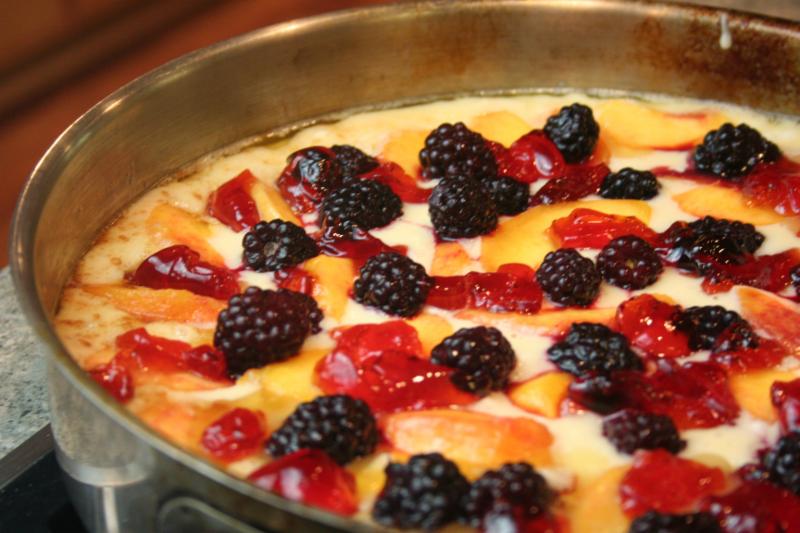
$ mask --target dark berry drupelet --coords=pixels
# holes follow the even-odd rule
[[[402,200],[385,184],[366,179],[359,179],[327,195],[320,206],[320,226],[326,230],[330,230],[340,235],[349,236],[359,229],[367,230],[384,226],[401,216],[403,211]]]
[[[472,483],[465,501],[463,519],[470,526],[480,528],[488,514],[496,511],[501,504],[506,512],[510,512],[514,517],[524,520],[536,517],[546,512],[555,495],[541,475],[527,463],[507,463],[497,470],[489,470]]]
[[[642,360],[631,350],[625,336],[612,330],[605,325],[594,323],[573,323],[565,337],[547,350],[549,360],[562,370],[579,377],[592,373],[606,375],[619,370],[643,370]]]
[[[588,306],[597,298],[600,289],[601,277],[594,264],[590,259],[584,257],[574,249],[564,248],[547,254],[536,273],[538,283],[551,301],[563,305]]]
[[[626,167],[617,172],[609,173],[604,179],[599,192],[600,196],[610,199],[631,199],[646,200],[651,199],[657,195],[660,189],[660,185],[654,174],[649,171],[641,171]]]
[[[317,256],[319,252],[315,242],[302,228],[290,222],[275,219],[269,222],[263,221],[259,222],[246,233],[242,241],[243,249],[243,260],[250,269],[260,272],[275,271],[299,264],[306,260]]]
[[[628,235],[614,239],[605,246],[597,257],[597,268],[604,279],[612,285],[626,289],[633,290],[642,289],[656,282],[663,270],[663,266],[659,255],[649,243],[639,237]]]
[[[320,331],[319,324],[323,316],[314,299],[304,294],[284,289],[274,291],[250,287],[241,294],[231,297],[226,308],[219,313],[214,338],[214,345],[224,353],[229,374],[234,377],[240,375],[250,368],[259,368],[267,364],[287,359],[297,353],[308,335]]]
[[[780,438],[773,448],[768,451],[762,458],[762,464],[768,473],[770,481],[787,489],[800,497],[800,433],[796,432],[792,432]]]
[[[359,277],[355,280],[353,292],[355,300],[362,304],[377,308],[391,315],[409,317],[414,315],[420,311],[424,304],[433,282],[432,278],[426,274],[424,267],[405,256],[398,253],[385,252],[370,258],[360,270]]]
[[[593,116],[591,108],[578,103],[574,103],[569,106],[562,107],[558,114],[549,117],[544,128],[544,132],[560,151],[567,163],[577,163],[585,159],[593,152],[599,137],[599,127]]]
[[[695,166],[699,171],[712,174],[728,180],[735,180],[749,173],[761,162],[773,162],[779,159],[781,155],[780,151],[775,144],[767,140],[756,130],[745,124],[734,126],[730,123],[726,123],[716,130],[712,130],[705,135],[703,143],[695,148],[694,157]]]
[[[478,326],[471,328],[462,328],[433,348],[430,359],[433,363],[448,366],[457,370],[451,375],[451,381],[460,389],[482,396],[492,391],[502,390],[508,385],[509,377],[516,365],[516,356],[510,344],[500,331],[491,327]]]
[[[292,175],[308,189],[314,192],[318,202],[330,192],[342,186],[344,182],[344,178],[341,167],[334,152],[330,149],[318,146],[298,150],[287,158],[292,167]]]
[[[800,264],[791,269],[790,274],[790,279],[791,283],[795,290],[797,295],[800,296]]]
[[[655,511],[648,512],[634,519],[627,533],[723,533],[722,529],[714,516],[707,512],[701,512],[682,515],[662,514]]]
[[[335,155],[341,169],[341,172],[344,177],[353,177],[370,171],[378,167],[379,163],[378,160],[368,155],[358,148],[350,145],[334,145],[331,148]]]
[[[602,428],[603,435],[622,453],[630,454],[639,449],[652,450],[661,448],[673,454],[677,454],[686,447],[686,442],[680,439],[679,433],[670,417],[665,415],[652,414],[631,409],[626,409],[606,417],[603,421]]]
[[[429,214],[436,233],[442,239],[471,238],[486,234],[494,230],[498,222],[497,210],[491,195],[479,181],[465,176],[455,176],[441,180],[434,189],[429,199]]]
[[[391,463],[386,467],[386,483],[375,501],[372,511],[372,518],[381,525],[404,529],[418,528],[427,531],[437,529],[459,518],[464,499],[469,489],[469,484],[455,464],[438,453],[413,455],[407,464]]]
[[[520,213],[524,211],[528,208],[530,198],[529,187],[528,185],[510,177],[502,176],[495,179],[483,181],[483,184],[491,196],[495,204],[498,215],[512,216]]]
[[[701,219],[688,223],[684,222],[676,222],[669,227],[664,234],[664,245],[667,249],[665,259],[683,269],[706,274],[716,264],[741,264],[760,247],[764,240],[764,235],[757,231],[752,224],[706,216]]]
[[[689,338],[689,346],[692,350],[711,349],[715,351],[731,351],[744,348],[755,348],[758,343],[757,336],[752,330],[748,322],[735,311],[728,310],[721,306],[694,306],[682,310],[678,314],[675,321],[675,325],[678,330],[687,334]],[[721,347],[722,341],[726,344]]]
[[[300,404],[278,429],[272,433],[265,446],[273,457],[280,457],[305,448],[319,449],[325,452],[335,461],[340,464],[345,464],[359,457],[372,453],[377,444],[379,436],[376,420],[365,402],[346,395],[319,396],[312,401]]]
[[[423,177],[427,179],[439,179],[447,177],[461,176],[476,179],[494,178],[497,174],[497,164],[493,154],[480,134],[469,130],[463,123],[459,122],[455,124],[444,123],[429,133],[425,141],[425,145],[419,154]]]

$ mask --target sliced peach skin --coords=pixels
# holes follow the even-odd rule
[[[481,413],[457,410],[436,409],[423,411],[393,413],[385,417],[382,424],[386,438],[396,450],[410,454],[439,452],[458,464],[467,476],[475,476],[488,469],[500,467],[503,463],[524,461],[540,467],[549,465],[551,461],[549,448],[552,442],[552,436],[544,426],[530,419],[497,417]]]
[[[778,381],[785,382],[798,378],[797,373],[777,370],[765,370],[740,374],[735,374],[730,377],[729,385],[732,393],[741,407],[755,417],[770,422],[777,422],[777,413],[771,401],[771,387],[774,382]]]
[[[629,467],[616,467],[607,471],[598,479],[590,484],[579,487],[577,491],[567,497],[567,515],[569,519],[572,533],[625,533],[628,529],[630,521],[622,510],[619,492],[620,484]]]
[[[511,401],[519,407],[530,412],[551,418],[559,417],[561,402],[567,397],[568,388],[573,379],[569,374],[562,372],[547,372],[512,387],[508,394]]]
[[[738,287],[737,292],[742,308],[742,316],[757,328],[767,333],[792,353],[800,356],[800,308],[795,304],[789,302],[768,292],[749,287]]]
[[[452,276],[464,274],[471,262],[471,260],[463,246],[456,242],[444,242],[436,244],[432,266],[429,274],[433,276]]]
[[[167,204],[158,204],[152,211],[145,223],[148,230],[152,233],[174,243],[186,245],[198,253],[206,261],[216,266],[225,266],[224,258],[209,244],[208,240],[212,234],[210,225],[193,214],[177,207]]]
[[[145,321],[163,320],[193,324],[212,324],[216,322],[218,314],[225,307],[226,303],[213,298],[197,295],[189,291],[177,289],[153,289],[135,286],[97,285],[88,285],[80,288],[91,294],[104,297],[115,307]]]
[[[339,320],[343,315],[349,299],[349,292],[356,274],[352,259],[320,255],[305,262],[302,267],[315,278],[314,293],[313,295],[326,316]]]
[[[682,210],[697,217],[711,216],[717,218],[729,219],[733,217],[738,221],[755,225],[765,225],[779,222],[785,218],[771,209],[752,205],[740,191],[732,188],[715,185],[703,185],[673,196],[673,198]]]
[[[553,334],[559,334],[565,331],[575,322],[591,322],[612,325],[615,319],[616,308],[599,308],[595,309],[572,309],[545,311],[532,315],[526,315],[518,313],[496,313],[480,310],[466,310],[456,313],[457,318],[471,321],[488,326],[502,326],[506,325],[541,330]]]
[[[515,141],[532,130],[531,126],[517,115],[508,111],[497,111],[483,114],[476,117],[470,121],[469,126],[470,129],[481,134],[487,140],[498,142],[504,146],[508,147]]]
[[[646,202],[637,200],[588,200],[537,206],[501,223],[494,232],[482,238],[481,262],[487,271],[495,273],[502,264],[513,263],[520,263],[537,268],[547,253],[556,249],[556,245],[547,231],[554,220],[568,216],[575,208],[586,208],[610,214],[633,216],[647,224],[651,216],[651,208]]]
[[[418,176],[420,164],[419,161],[419,153],[424,146],[426,138],[429,132],[425,130],[403,130],[392,135],[384,146],[380,154],[380,158],[397,164],[410,176]]]

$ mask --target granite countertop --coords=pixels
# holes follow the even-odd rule
[[[31,330],[28,326],[17,302],[8,268],[3,268],[0,272],[0,366],[3,370],[0,382],[0,458],[6,455],[38,431],[48,424],[48,413],[46,387],[44,372],[44,360]]]

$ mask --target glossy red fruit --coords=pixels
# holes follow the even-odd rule
[[[350,472],[336,463],[323,452],[315,449],[303,449],[280,458],[253,472],[247,478],[257,486],[265,490],[273,492],[288,499],[304,503],[343,515],[353,515],[358,509],[355,478]]]
[[[789,382],[776,382],[771,385],[771,400],[778,413],[782,431],[786,433],[794,431],[800,431],[800,378]]]
[[[336,346],[332,352],[318,363],[315,371],[317,385],[327,394],[345,394],[366,401],[374,412],[383,413],[403,410],[420,409],[472,403],[477,400],[476,396],[462,392],[454,386],[450,380],[452,369],[432,363],[422,357],[422,347],[415,329],[402,321],[391,321],[381,324],[357,325],[335,333]]]
[[[296,266],[274,272],[275,282],[279,288],[286,289],[312,296],[315,285],[315,278],[307,271],[301,267]]]
[[[284,169],[278,179],[278,188],[282,196],[296,214],[312,213],[327,193],[343,185],[343,179],[336,155],[331,149],[320,146],[312,146],[300,150],[290,155],[289,163]]]
[[[601,249],[614,239],[626,235],[632,235],[637,236],[652,244],[657,243],[658,235],[637,218],[632,216],[612,215],[585,208],[578,208],[566,217],[560,218],[554,221],[550,228],[551,233],[558,239],[561,247],[572,248],[588,248]]]
[[[793,249],[777,254],[756,256],[750,258],[741,264],[729,264],[713,263],[702,285],[704,291],[712,294],[729,290],[735,285],[746,285],[772,292],[779,292],[786,288],[791,283],[791,270],[800,263],[800,251]]]
[[[800,499],[789,491],[778,487],[768,482],[747,480],[733,491],[723,496],[711,496],[705,499],[701,508],[712,513],[720,522],[722,529],[725,533],[786,533],[800,531]]]
[[[406,173],[400,166],[392,162],[383,161],[374,169],[361,175],[360,178],[365,179],[371,179],[382,183],[390,187],[395,194],[404,202],[409,203],[427,203],[429,197],[432,192],[433,188],[421,188],[417,186],[417,181]]]
[[[212,346],[208,345],[203,345],[181,352],[180,357],[184,368],[196,374],[218,381],[228,381],[227,364],[224,354]]]
[[[743,372],[773,368],[780,364],[786,356],[791,355],[789,351],[781,344],[771,339],[759,338],[759,345],[755,348],[742,349],[734,351],[713,353],[711,356],[711,360],[720,364],[731,371],[738,372]]]
[[[549,179],[561,176],[566,165],[562,156],[558,149],[546,136],[542,131],[534,130],[518,139],[507,149],[496,143],[492,142],[487,143],[494,154],[497,161],[500,175],[512,176],[519,181],[526,183],[531,183],[539,179]]]
[[[242,408],[235,408],[210,424],[204,431],[201,437],[201,443],[204,449],[217,459],[227,462],[238,460],[259,451],[266,437],[266,422],[262,413]]]
[[[425,303],[444,309],[454,310],[467,308],[484,309],[493,312],[514,312],[526,314],[534,314],[540,310],[542,301],[542,292],[535,278],[535,271],[526,265],[518,264],[507,264],[501,266],[496,273],[485,273],[471,272],[462,276],[439,276],[434,278],[435,282]]]
[[[652,357],[659,358],[674,358],[686,356],[691,353],[688,343],[688,336],[677,330],[674,321],[681,307],[662,302],[647,293],[630,299],[622,303],[617,310],[616,319],[618,330],[627,337],[631,344]]]
[[[199,253],[184,245],[176,245],[160,250],[143,261],[133,274],[129,277],[129,281],[134,284],[154,289],[184,289],[199,295],[225,300],[240,292],[237,276],[234,272],[225,268],[217,267],[201,260]]]
[[[125,403],[134,397],[134,386],[133,379],[129,371],[125,367],[114,360],[110,362],[95,368],[89,371],[91,377],[116,399],[121,403]]]
[[[795,215],[800,214],[800,164],[783,157],[777,162],[770,164],[761,164],[749,175],[744,177],[741,183],[742,192],[752,199],[755,203],[771,207],[778,213],[786,215]]]
[[[567,165],[562,176],[556,177],[551,179],[531,197],[530,206],[553,204],[560,202],[577,200],[586,196],[597,193],[604,179],[611,172],[605,164],[595,166],[583,165]]]
[[[384,252],[392,252],[407,255],[407,246],[389,246],[377,238],[360,229],[356,228],[352,231],[352,236],[344,237],[333,232],[326,232],[320,236],[317,243],[321,252],[325,255],[336,257],[343,257],[353,259],[356,267],[360,268],[370,258]]]
[[[207,206],[207,213],[237,232],[248,229],[258,223],[260,219],[257,207],[250,192],[257,179],[249,170],[244,170],[234,178],[223,184],[210,195]]]
[[[650,510],[666,514],[680,514],[692,511],[703,498],[721,491],[725,486],[725,475],[720,469],[708,467],[702,464],[675,456],[664,450],[638,451],[632,465],[621,481],[619,490],[623,510],[630,516],[638,516]]]

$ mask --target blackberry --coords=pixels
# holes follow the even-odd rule
[[[564,339],[548,348],[547,352],[549,360],[562,370],[580,377],[592,373],[606,375],[618,370],[643,370],[642,360],[630,349],[627,339],[622,335],[601,324],[591,323],[573,323]]]
[[[530,198],[529,187],[528,185],[510,177],[502,176],[495,179],[483,181],[483,186],[487,189],[495,204],[498,215],[512,216],[520,213],[524,211],[528,208]]]
[[[657,195],[661,186],[653,173],[649,171],[641,171],[626,167],[617,172],[608,174],[604,179],[599,192],[600,196],[610,199],[630,199],[647,200],[651,199]]]
[[[463,176],[456,176],[441,180],[433,190],[428,202],[431,221],[438,236],[444,239],[470,238],[479,236],[490,232],[496,228],[498,221],[496,206],[489,192],[476,180]]]
[[[315,242],[302,228],[290,222],[275,219],[269,222],[261,221],[251,228],[245,235],[242,242],[243,250],[243,260],[250,269],[260,272],[276,271],[299,264],[306,260],[317,256],[319,252]]]
[[[798,296],[800,296],[800,264],[791,269],[790,274],[790,279],[793,286]]]
[[[764,243],[764,236],[751,224],[706,216],[690,223],[678,222],[671,225],[664,234],[664,245],[668,250],[665,259],[683,269],[703,274],[713,269],[714,264],[741,264]]]
[[[672,420],[669,416],[648,413],[631,409],[625,409],[607,417],[603,420],[602,427],[603,434],[615,447],[620,452],[630,454],[639,449],[651,450],[661,448],[673,454],[677,454],[686,447],[686,442],[680,439],[679,434]]]
[[[697,146],[693,155],[695,166],[699,171],[712,174],[728,180],[735,180],[751,172],[758,163],[765,162],[774,162],[781,156],[781,152],[775,144],[767,140],[756,130],[745,124],[733,126],[730,122],[722,125],[719,129],[708,132],[705,136],[702,144]]]
[[[413,455],[407,464],[391,463],[386,467],[386,483],[375,501],[372,511],[372,518],[381,525],[404,529],[417,528],[425,530],[437,529],[458,518],[463,500],[469,489],[469,484],[455,464],[438,453]]]
[[[461,176],[475,179],[494,178],[497,174],[497,164],[493,154],[480,134],[470,130],[461,122],[454,124],[444,123],[429,133],[425,141],[425,145],[419,154],[423,177],[427,179],[439,179],[447,177]]]
[[[334,152],[326,147],[315,146],[296,151],[289,156],[287,160],[290,164],[292,175],[316,195],[316,201],[320,201],[330,192],[342,186],[344,182],[344,178],[341,167]]]
[[[368,406],[364,401],[345,395],[319,396],[311,401],[300,404],[278,429],[272,433],[265,446],[273,457],[280,457],[305,448],[319,449],[325,452],[336,462],[343,465],[360,456],[364,456],[373,452],[377,444],[379,436],[376,420]]]
[[[341,172],[344,177],[354,177],[372,170],[378,167],[379,163],[376,159],[368,155],[358,148],[350,145],[334,145],[331,148],[341,169]]]
[[[370,258],[360,269],[359,277],[355,280],[353,292],[355,300],[365,305],[375,307],[391,315],[409,317],[418,313],[424,304],[433,282],[432,278],[428,276],[423,267],[409,258],[398,253],[390,252],[384,252]]]
[[[274,362],[284,360],[296,354],[309,334],[319,332],[322,315],[314,299],[304,294],[282,289],[275,291],[249,287],[243,293],[231,297],[226,308],[219,313],[214,338],[214,345],[224,353],[227,364],[228,373],[233,377],[239,376],[250,368],[258,368]]]
[[[451,380],[457,388],[482,396],[492,391],[504,389],[508,385],[509,377],[516,365],[516,356],[510,344],[500,331],[492,327],[479,326],[471,328],[462,328],[433,348],[430,359],[433,363],[447,366],[457,369],[451,376]]]
[[[580,255],[576,250],[569,248],[564,248],[547,254],[536,273],[537,281],[551,301],[564,305],[588,306],[597,298],[600,289],[601,277],[591,260]]]
[[[578,404],[595,413],[604,414],[614,413],[625,406],[627,399],[619,384],[606,375],[591,373],[578,378],[569,385],[568,392],[568,398]]]
[[[723,533],[723,530],[713,515],[707,512],[701,512],[682,515],[662,514],[656,511],[650,511],[636,518],[631,524],[628,533]]]
[[[635,290],[642,289],[656,282],[663,269],[660,257],[653,247],[643,239],[632,235],[628,235],[614,239],[605,246],[597,257],[597,268],[604,279],[610,284],[624,289]]]
[[[791,432],[778,440],[774,447],[765,454],[762,459],[762,463],[768,473],[770,481],[789,490],[800,497],[800,433],[796,432]]]
[[[401,199],[385,184],[366,179],[360,179],[329,194],[324,198],[320,208],[320,226],[326,230],[331,230],[340,235],[350,236],[359,229],[367,230],[384,226],[401,216],[403,211],[403,205]]]
[[[675,325],[678,330],[687,334],[689,338],[689,346],[692,350],[713,349],[717,351],[730,351],[742,348],[749,348],[757,346],[757,339],[748,322],[737,313],[720,306],[693,306],[679,312],[675,321]],[[720,340],[724,342],[725,346],[715,349]],[[731,337],[722,335],[733,328]]]
[[[546,512],[550,504],[554,499],[554,495],[543,477],[527,463],[507,463],[497,470],[490,470],[473,482],[465,500],[463,520],[472,527],[479,528],[488,514],[495,512],[502,506],[503,511],[523,520],[533,518]]]
[[[567,163],[577,163],[585,159],[594,151],[599,135],[599,127],[593,116],[591,108],[578,103],[574,103],[569,106],[562,107],[558,114],[549,117],[544,128],[544,132],[560,151]]]

